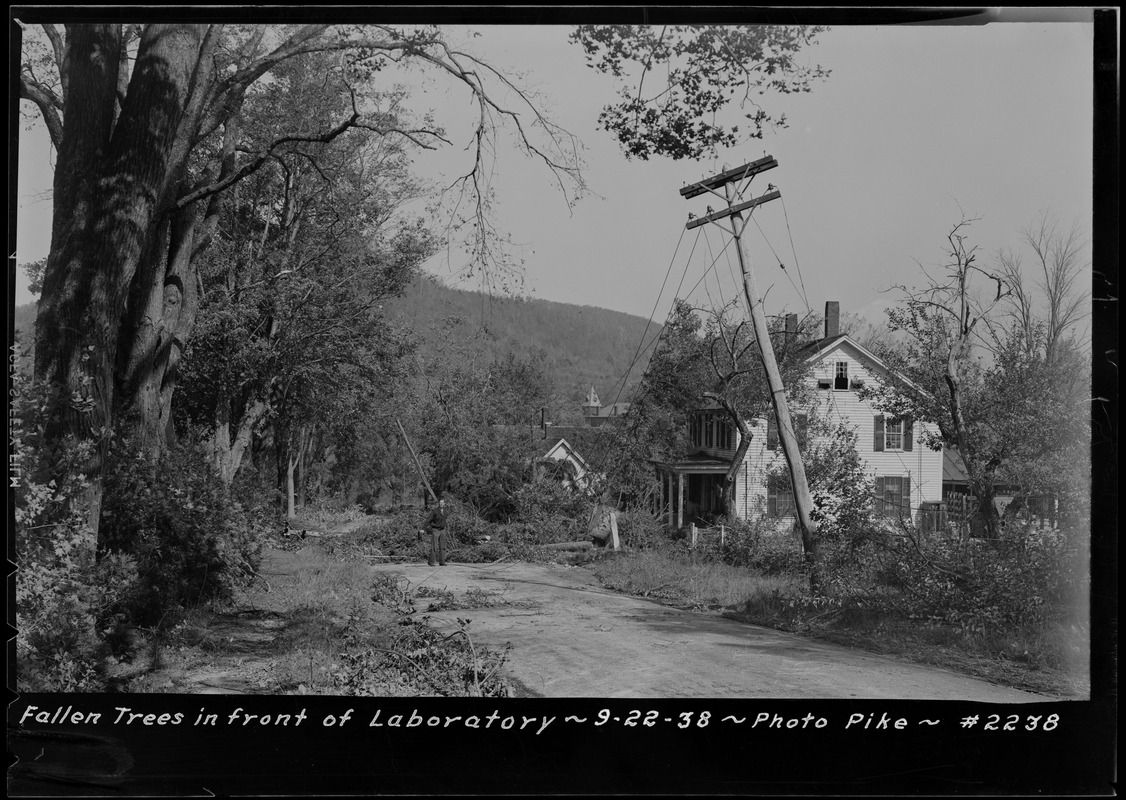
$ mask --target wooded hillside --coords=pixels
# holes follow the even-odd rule
[[[647,358],[643,353],[624,384],[620,384],[634,358],[647,322],[641,317],[590,306],[581,306],[536,299],[492,297],[480,292],[451,289],[432,278],[423,277],[415,281],[404,296],[388,303],[422,339],[422,353],[436,346],[435,325],[445,322],[456,327],[466,340],[473,340],[485,355],[539,355],[554,382],[562,415],[572,409],[576,415],[591,385],[595,386],[604,405],[619,399],[625,402],[640,380]],[[646,341],[653,340],[661,326],[653,324],[646,335]],[[621,398],[615,397],[621,386]],[[564,415],[557,422],[568,420]]]
[[[647,322],[641,317],[591,306],[581,306],[538,299],[508,298],[449,288],[434,278],[422,276],[413,283],[404,296],[387,302],[392,316],[399,316],[420,339],[420,355],[426,357],[438,346],[437,330],[443,323],[454,326],[462,340],[474,342],[484,356],[538,355],[555,384],[559,410],[558,423],[578,420],[579,409],[591,385],[595,386],[603,403],[628,400],[639,381],[647,361],[647,353],[638,359],[623,386],[621,381],[635,355]],[[34,302],[14,308],[15,326],[24,350],[33,346],[32,328],[36,310]],[[661,326],[653,324],[646,335],[646,343],[655,337]],[[621,398],[616,396],[621,385]]]

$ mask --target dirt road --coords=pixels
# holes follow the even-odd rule
[[[469,630],[474,640],[495,647],[515,645],[507,672],[535,695],[547,697],[747,698],[764,697],[783,699],[918,699],[1016,703],[1043,701],[1047,698],[933,668],[904,663],[885,657],[733,621],[717,615],[677,610],[643,599],[604,591],[589,570],[567,566],[501,562],[497,564],[450,564],[439,569],[418,563],[374,566],[375,572],[398,573],[410,581],[410,589],[426,588],[414,601],[419,613],[428,613],[436,628],[454,630],[458,617],[471,619]],[[442,610],[442,590],[448,590],[460,602],[469,591],[479,607]]]

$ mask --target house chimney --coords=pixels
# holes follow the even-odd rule
[[[792,343],[796,338],[798,327],[798,315],[796,314],[787,314],[785,318],[785,341],[788,343]]]
[[[825,322],[825,338],[831,338],[839,335],[840,305],[838,301],[827,301],[825,305],[825,312],[824,316]]]

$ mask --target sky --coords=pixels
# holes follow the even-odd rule
[[[685,232],[689,212],[700,215],[717,197],[681,198],[680,187],[769,154],[780,164],[754,182],[751,195],[762,194],[768,181],[781,190],[782,200],[758,208],[744,238],[745,251],[767,295],[768,314],[823,309],[826,300],[878,323],[895,298],[891,285],[922,280],[921,267],[942,263],[946,233],[965,215],[978,218],[969,234],[983,264],[993,260],[998,250],[1019,245],[1020,230],[1047,212],[1090,233],[1092,209],[1092,24],[1051,21],[977,25],[847,26],[831,28],[798,58],[832,71],[807,94],[766,96],[760,101],[772,114],[785,113],[790,126],[702,161],[628,160],[596,120],[603,105],[614,99],[615,83],[586,65],[579,46],[567,42],[568,26],[487,26],[447,29],[451,38],[534,89],[551,117],[581,140],[590,194],[570,209],[544,169],[501,142],[492,183],[497,193],[496,222],[518,245],[526,292],[533,297],[665,318],[678,284],[699,306],[737,298],[737,264],[726,233],[712,224]],[[42,125],[20,134],[18,258],[22,264],[45,256],[49,242],[51,154]],[[426,180],[447,181],[467,164],[469,95],[445,79],[406,74],[418,111],[432,110],[449,131],[452,147],[416,156],[415,167]],[[457,284],[464,258],[455,249],[431,260],[425,269],[463,288],[479,288],[473,280]],[[17,304],[32,301],[22,271],[17,278]],[[701,279],[714,259],[717,270]]]

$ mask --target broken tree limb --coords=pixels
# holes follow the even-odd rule
[[[593,549],[594,545],[589,541],[576,541],[572,542],[555,543],[543,545],[545,548],[555,550],[568,550],[583,551]]]

